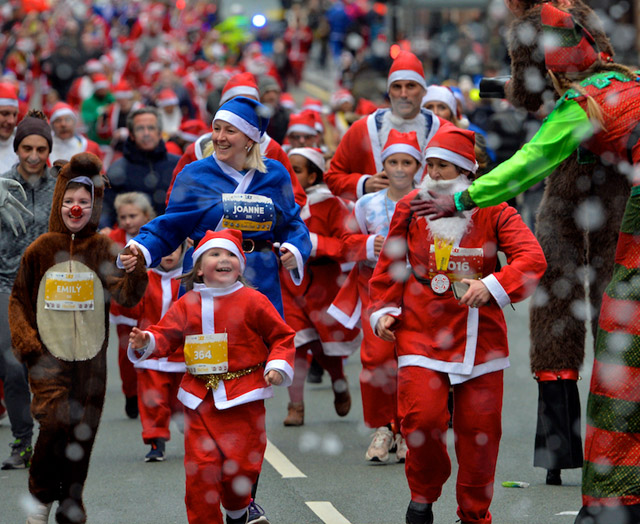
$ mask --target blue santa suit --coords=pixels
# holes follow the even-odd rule
[[[242,173],[216,159],[215,155],[188,164],[177,176],[165,214],[156,218],[142,227],[139,233],[130,243],[138,244],[145,257],[148,268],[159,264],[162,257],[171,253],[189,236],[197,245],[208,230],[219,230],[225,227],[240,229],[245,240],[279,242],[295,255],[298,269],[291,271],[292,280],[299,285],[303,277],[303,269],[312,247],[308,230],[299,214],[300,208],[295,202],[289,174],[280,162],[264,158],[267,170],[265,174],[252,169]],[[282,303],[278,271],[278,257],[271,249],[246,253],[247,262],[244,275],[250,283],[267,296],[279,312],[283,315]]]

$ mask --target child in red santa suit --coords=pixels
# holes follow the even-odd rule
[[[351,399],[343,368],[343,357],[351,355],[360,345],[361,337],[359,328],[345,328],[326,312],[338,292],[344,275],[340,264],[344,262],[341,239],[345,232],[345,224],[349,215],[349,209],[343,200],[334,196],[323,182],[325,162],[322,152],[316,148],[294,148],[288,154],[294,171],[307,196],[307,201],[301,211],[301,216],[309,229],[312,248],[303,283],[295,287],[288,274],[281,273],[282,294],[286,321],[296,332],[296,355],[294,380],[289,390],[290,402],[288,406],[288,414],[284,421],[284,426],[299,426],[304,424],[304,385],[309,365],[306,354],[310,351],[322,368],[327,370],[331,378],[334,395],[334,409],[339,416],[347,416],[351,406]]]
[[[186,505],[189,524],[223,524],[221,505],[226,509],[226,524],[246,523],[251,499],[251,487],[260,473],[266,444],[264,399],[273,397],[272,385],[290,386],[293,377],[294,333],[284,322],[275,308],[263,294],[244,285],[241,277],[246,261],[242,247],[242,232],[230,230],[208,231],[193,253],[194,268],[185,278],[188,291],[169,310],[159,323],[143,331],[133,327],[130,339],[130,358],[136,362],[152,355],[164,357],[183,345],[187,368],[177,397],[185,406],[185,437]]]
[[[170,422],[173,416],[178,426],[182,426],[183,411],[182,405],[176,398],[183,375],[186,370],[182,346],[167,357],[159,358],[150,357],[134,365],[137,381],[137,392],[138,406],[142,427],[142,437],[145,444],[149,444],[151,448],[145,457],[145,462],[158,462],[164,460],[165,444],[170,438]],[[121,349],[125,339],[124,354],[127,355],[127,348],[130,331],[133,326],[143,329],[158,322],[179,297],[183,256],[188,244],[184,243],[171,254],[162,258],[159,266],[148,270],[149,283],[143,299],[133,308],[128,308],[112,303],[110,310],[110,322],[117,324]]]
[[[396,450],[396,461],[401,462],[405,460],[406,445],[400,433],[397,415],[397,386],[396,382],[397,366],[395,360],[393,343],[381,340],[373,334],[368,322],[369,282],[375,268],[398,201],[413,190],[415,180],[419,180],[422,172],[423,157],[415,130],[406,134],[392,129],[381,155],[384,171],[390,186],[375,193],[368,193],[357,201],[347,226],[350,232],[343,237],[345,259],[357,262],[328,312],[346,327],[354,327],[362,319],[363,339],[361,349],[362,370],[360,376],[361,393],[365,426],[376,429],[365,455],[366,461],[387,462],[391,451]]]
[[[434,221],[413,215],[409,204],[415,197],[430,198],[429,192],[452,193],[469,186],[476,173],[473,132],[446,125],[438,131],[426,149],[427,174],[419,188],[398,202],[384,247],[370,283],[371,303],[370,326],[382,340],[395,345],[398,362],[398,406],[402,433],[408,446],[405,470],[412,496],[405,519],[408,524],[431,524],[433,520],[432,505],[438,498],[452,468],[445,443],[449,417],[447,402],[449,387],[453,386],[454,404],[453,425],[456,453],[459,466],[456,486],[457,514],[463,523],[491,524],[490,506],[501,430],[503,370],[509,366],[506,327],[502,307],[531,295],[546,267],[545,258],[537,241],[515,210],[505,204],[464,213],[460,216]],[[497,270],[497,250],[506,254],[508,264]],[[457,289],[460,284],[469,287],[466,291]],[[407,257],[411,268],[403,268]]]

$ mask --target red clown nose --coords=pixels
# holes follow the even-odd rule
[[[70,209],[71,217],[76,218],[80,218],[82,215],[82,211],[83,213],[82,207],[78,205],[75,205]]]

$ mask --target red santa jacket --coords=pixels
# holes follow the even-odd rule
[[[290,175],[295,201],[301,208],[305,204],[307,197],[294,172],[287,155],[282,148],[280,144],[265,134],[260,144],[260,148],[263,156],[278,161],[284,165]],[[207,141],[211,140],[211,133],[207,133],[188,146],[185,152],[181,157],[173,172],[172,180],[167,191],[166,202],[168,206],[171,192],[177,175],[187,164],[203,158],[203,149]]]
[[[119,326],[134,326],[144,329],[159,322],[179,296],[180,284],[178,278],[182,273],[182,265],[171,271],[165,272],[155,268],[148,270],[149,283],[145,294],[140,302],[134,308],[126,308],[114,302],[111,303],[110,312],[110,322]],[[166,357],[151,357],[135,364],[135,367],[167,372],[186,372],[182,345],[172,353]]]
[[[195,284],[194,289],[181,297],[158,323],[147,330],[152,338],[142,357],[138,358],[134,350],[129,349],[129,357],[134,363],[147,358],[153,354],[160,357],[167,356],[183,343],[186,336],[202,334],[228,333],[228,364],[229,372],[244,370],[260,364],[265,364],[265,368],[231,380],[221,381],[216,389],[212,390],[215,406],[220,410],[273,396],[273,389],[264,382],[264,375],[273,368],[284,376],[282,386],[287,387],[292,383],[295,351],[294,344],[294,333],[284,321],[266,296],[237,282],[227,288],[211,288],[201,284]],[[204,381],[187,372],[183,378],[178,397],[187,408],[196,409],[209,392]]]
[[[508,367],[508,346],[505,320],[501,308],[510,303],[522,300],[531,294],[546,269],[546,263],[541,247],[515,210],[505,204],[473,211],[472,226],[452,252],[446,273],[450,280],[459,280],[463,278],[481,278],[493,297],[487,305],[475,308],[459,305],[450,288],[441,295],[432,290],[429,280],[436,273],[433,238],[424,217],[415,217],[410,210],[410,201],[416,196],[416,189],[397,204],[387,241],[406,241],[407,250],[383,250],[370,283],[371,307],[371,325],[374,329],[378,319],[385,314],[398,315],[395,327],[398,366],[420,366],[448,373],[452,383],[458,383],[473,377]],[[408,257],[411,269],[406,280],[399,278],[392,265]],[[506,254],[508,264],[496,271],[498,249]]]

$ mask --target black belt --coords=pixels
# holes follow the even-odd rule
[[[273,246],[273,241],[261,239],[263,240],[244,239],[242,243],[242,248],[245,253],[251,253],[255,251],[267,251],[272,250]]]
[[[418,275],[412,267],[412,273],[415,279],[420,283],[424,285],[430,285],[431,281],[431,279],[425,278]]]
[[[631,132],[627,141],[626,147],[628,160],[631,165],[635,164],[634,163],[633,158],[633,149],[634,147],[640,139],[640,123],[639,121]]]

